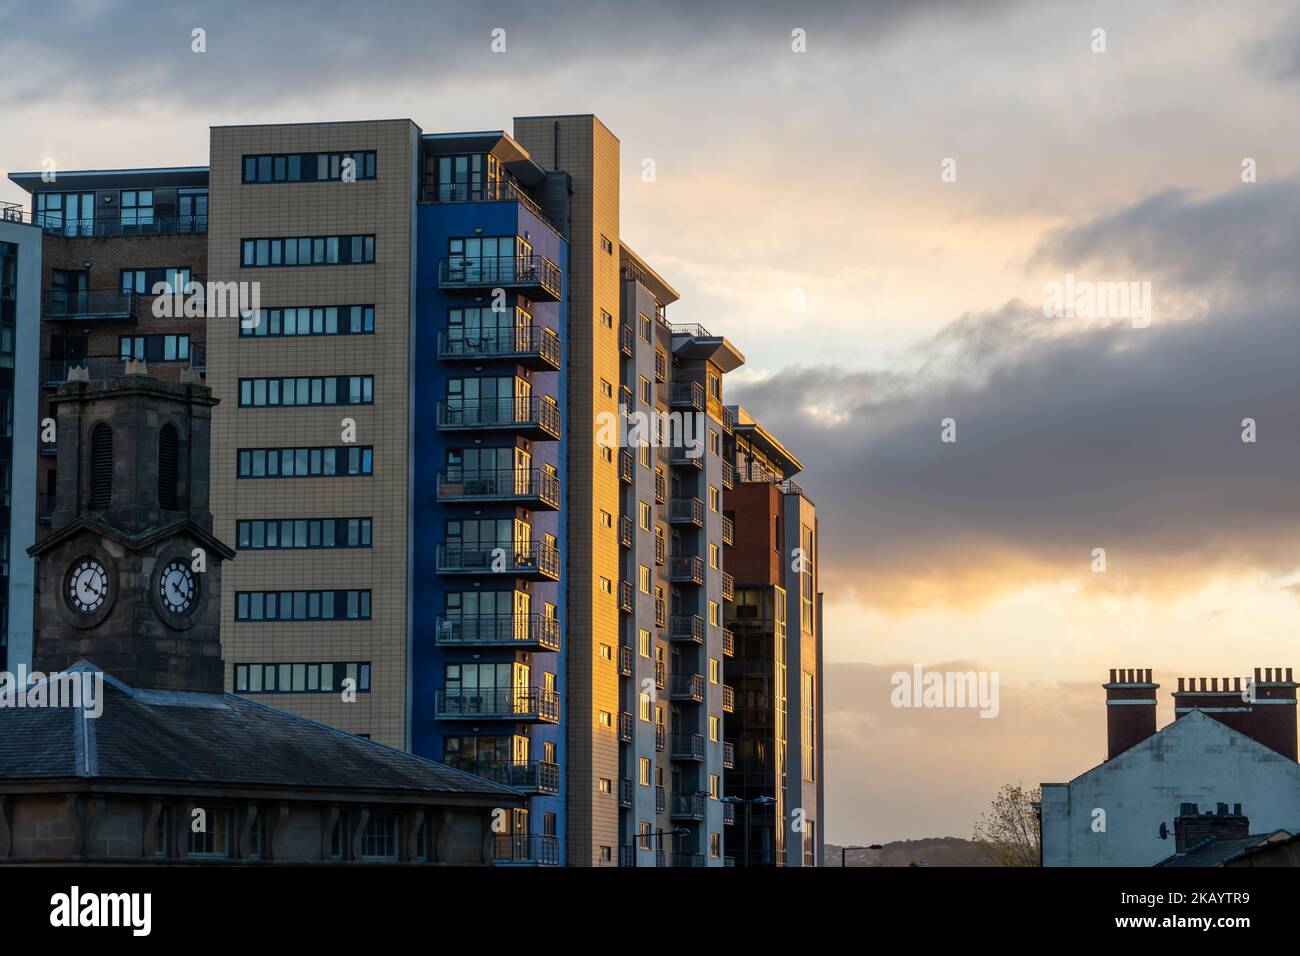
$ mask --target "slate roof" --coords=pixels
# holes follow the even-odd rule
[[[0,782],[67,778],[360,791],[398,791],[500,799],[521,796],[518,791],[432,761],[327,726],[238,695],[134,689],[106,674],[104,678],[102,714],[89,718],[81,707],[0,708]],[[93,674],[98,668],[83,659],[67,671]]]
[[[1248,835],[1244,837],[1227,839],[1219,838],[1209,838],[1181,853],[1175,854],[1154,865],[1161,867],[1194,867],[1203,868],[1224,866],[1227,862],[1249,854],[1272,844],[1297,838],[1285,830],[1279,830],[1272,833]]]

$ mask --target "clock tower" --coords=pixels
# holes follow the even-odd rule
[[[91,381],[74,373],[50,401],[57,424],[57,488],[50,534],[27,552],[39,560],[39,629],[34,656],[38,671],[63,670],[82,657],[134,687],[221,693],[224,685],[219,635],[221,564],[235,553],[213,535],[209,499],[209,441],[211,409],[218,402],[190,371],[177,384],[150,377],[143,362],[127,362],[120,378]]]

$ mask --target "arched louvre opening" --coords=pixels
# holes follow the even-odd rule
[[[111,505],[113,473],[113,436],[112,427],[107,423],[101,422],[93,427],[91,434],[90,476],[91,480],[90,499],[90,508],[100,510],[106,509]]]
[[[159,507],[164,510],[178,510],[178,473],[179,439],[176,428],[169,423],[160,430],[158,458],[159,462],[158,483],[158,499]]]

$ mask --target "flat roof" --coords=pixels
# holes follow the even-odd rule
[[[744,431],[753,442],[755,436],[760,439],[765,451],[773,457],[783,460],[787,470],[784,477],[789,478],[803,471],[803,464],[778,438],[760,423],[742,406],[731,406],[733,413],[733,426],[736,431]]]
[[[186,167],[170,167],[55,171],[55,178],[47,183],[43,178],[43,171],[11,172],[8,179],[30,194],[62,191],[62,185],[69,182],[76,189],[112,188],[125,182],[142,179],[159,186],[207,186],[209,178],[209,166],[190,166]]]
[[[643,281],[654,295],[660,305],[667,305],[678,300],[680,296],[674,288],[665,280],[641,257],[624,242],[620,240],[620,258],[629,260],[640,274]]]

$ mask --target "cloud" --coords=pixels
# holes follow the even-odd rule
[[[1198,317],[1169,316],[1140,329],[1127,322],[1074,322],[1044,318],[1038,306],[1015,301],[996,311],[962,316],[920,346],[910,368],[879,372],[801,365],[741,384],[730,393],[810,463],[802,482],[818,505],[826,589],[857,590],[859,599],[883,607],[983,599],[1026,582],[1072,576],[1088,587],[1093,548],[1107,549],[1109,587],[1128,579],[1149,588],[1190,585],[1226,565],[1283,575],[1300,567],[1300,328],[1294,303],[1298,180],[1292,179],[1256,193],[1244,188],[1207,199],[1172,192],[1044,240],[1041,255],[1055,261],[1130,261],[1185,292],[1213,286],[1210,309]],[[940,442],[940,421],[956,419],[957,442]],[[1258,441],[1242,443],[1242,420],[1255,419]]]

